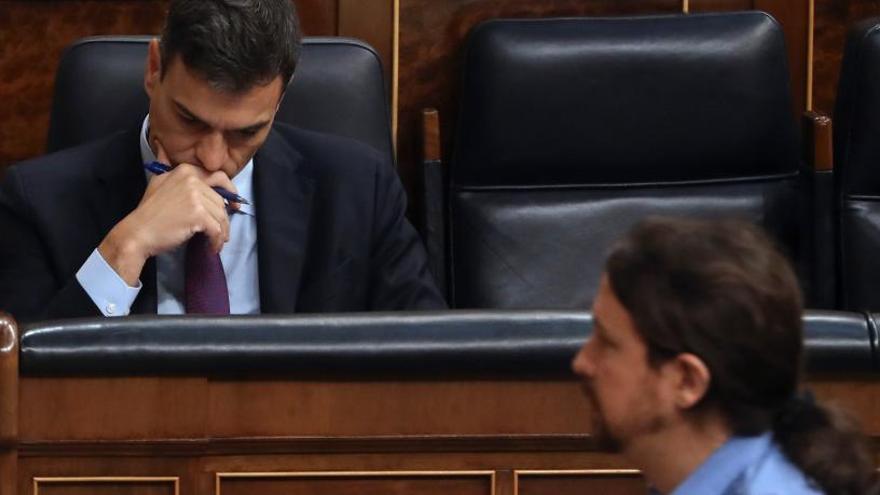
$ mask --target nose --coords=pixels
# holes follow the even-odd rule
[[[220,132],[214,131],[205,134],[198,143],[196,150],[196,156],[201,166],[210,173],[221,169],[228,155],[228,149],[224,135]]]

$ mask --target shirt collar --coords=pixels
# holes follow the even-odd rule
[[[668,495],[681,495],[697,493],[724,493],[746,470],[763,456],[771,446],[772,440],[772,432],[766,432],[760,435],[748,437],[732,437],[714,452],[683,482]]]
[[[239,195],[244,198],[251,200],[251,205],[241,205],[242,210],[247,212],[253,214],[253,159],[252,157],[232,180],[237,189]],[[144,119],[140,134],[140,152],[143,163],[148,163],[156,160],[155,154],[148,143],[147,136],[149,125],[149,113]],[[150,172],[146,171],[148,181],[154,175]]]

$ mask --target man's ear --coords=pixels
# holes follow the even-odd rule
[[[708,392],[711,381],[711,373],[702,359],[692,353],[681,353],[672,361],[675,376],[674,395],[675,406],[683,410],[691,408],[701,400]]]
[[[149,43],[148,50],[148,54],[145,67],[144,86],[147,95],[152,98],[154,90],[159,83],[161,78],[161,55],[159,47],[159,42],[157,38],[153,38]]]

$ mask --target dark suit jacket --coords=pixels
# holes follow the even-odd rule
[[[254,158],[254,192],[257,211],[260,300],[262,313],[325,312],[419,309],[438,309],[446,306],[429,273],[424,250],[414,229],[405,218],[405,194],[392,167],[373,149],[354,141],[306,131],[278,123]],[[0,190],[0,307],[21,321],[82,316],[100,316],[100,312],[76,280],[75,273],[112,227],[136,207],[147,185],[139,150],[139,127],[98,141],[19,164],[9,169]],[[141,275],[143,287],[132,308],[132,313],[156,313],[156,287],[155,264],[151,258]]]

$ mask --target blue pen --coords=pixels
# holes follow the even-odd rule
[[[226,190],[218,186],[213,186],[212,189],[218,193],[222,197],[228,201],[247,205],[251,205],[249,201],[234,193]],[[153,162],[145,163],[144,168],[154,174],[159,175],[170,171],[171,167],[168,165],[154,160]]]

